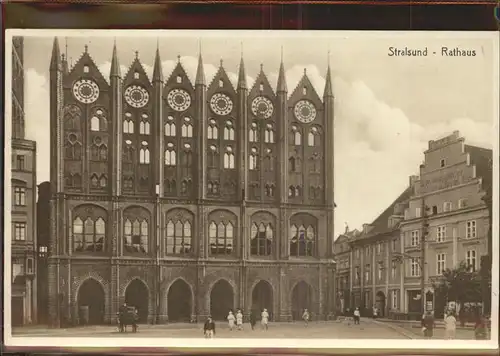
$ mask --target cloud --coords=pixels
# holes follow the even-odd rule
[[[429,140],[436,139],[449,134],[455,130],[460,130],[467,143],[485,146],[491,146],[492,125],[476,122],[468,117],[436,121],[427,127],[416,124],[409,114],[396,107],[392,107],[379,97],[362,80],[348,81],[335,74],[333,81],[335,100],[335,200],[337,205],[335,223],[335,230],[337,234],[343,231],[345,221],[352,228],[358,228],[364,223],[373,221],[408,185],[408,176],[418,173],[418,167],[424,157],[423,152],[426,148]],[[49,90],[47,77],[29,69],[26,74],[26,114],[28,138],[36,140],[38,145],[38,181],[49,180],[49,165],[46,157],[50,157],[49,146]],[[286,74],[289,93],[293,91],[304,74],[304,68],[318,95],[322,98],[325,82],[324,73],[312,65],[287,67]],[[185,56],[180,59],[189,78],[194,83],[198,58]],[[204,67],[207,83],[211,82],[219,67],[205,62]],[[177,62],[169,60],[162,62],[165,79],[170,76]],[[106,62],[98,66],[105,78],[109,78],[110,62]],[[274,90],[277,82],[278,72],[271,72],[267,76]],[[235,88],[237,83],[237,73],[228,71],[228,75]],[[152,66],[144,65],[145,71],[151,79],[153,70]],[[252,86],[255,77],[247,76],[247,85]],[[129,67],[121,66],[122,74],[126,73]]]

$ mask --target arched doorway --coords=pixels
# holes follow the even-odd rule
[[[378,310],[378,316],[380,317],[384,317],[385,313],[386,303],[386,299],[385,295],[382,291],[378,291],[376,295],[376,303],[375,303]]]
[[[138,279],[134,279],[127,287],[125,293],[125,301],[128,306],[132,306],[137,308],[139,320],[139,323],[146,323],[148,318],[149,310],[148,312],[149,302],[149,292],[147,287],[142,281]]]
[[[293,320],[301,320],[304,309],[308,309],[311,313],[312,301],[312,290],[309,284],[301,280],[293,289],[292,294],[292,316]]]
[[[210,295],[210,311],[211,315],[214,320],[225,320],[229,311],[230,310],[234,310],[234,294],[233,289],[229,282],[222,279],[217,282],[213,285]]]
[[[187,283],[183,279],[178,279],[171,285],[168,291],[167,300],[168,321],[173,322],[188,322],[191,320],[192,304],[192,294],[191,289]]]
[[[105,294],[102,285],[93,278],[90,278],[83,282],[78,291],[77,299],[78,313],[80,324],[85,324],[87,323],[91,325],[102,324],[104,323],[105,306]]]
[[[273,320],[273,291],[271,285],[266,281],[262,280],[257,283],[253,289],[252,294],[252,310],[256,311],[258,317],[263,309],[267,309],[269,315],[271,320]]]

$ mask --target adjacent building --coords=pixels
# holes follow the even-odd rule
[[[337,239],[334,245],[338,271],[336,276],[339,289],[345,291],[342,296],[344,307],[343,312],[358,307],[363,315],[372,315],[373,307],[377,307],[379,316],[389,316],[390,312],[399,307],[399,295],[401,275],[401,265],[395,261],[395,256],[400,250],[400,233],[399,226],[404,217],[404,211],[414,188],[414,182],[410,179],[410,184],[371,224],[363,224],[363,230],[347,231]]]
[[[37,276],[37,293],[38,323],[41,324],[46,324],[49,322],[48,297],[48,248],[50,241],[50,215],[51,211],[50,207],[51,195],[51,187],[50,182],[43,182],[38,185],[38,198],[36,207],[37,219],[37,243],[38,247]]]
[[[51,218],[48,266],[49,312],[55,323],[65,320],[75,324],[87,319],[91,323],[111,322],[122,302],[137,306],[141,322],[162,322],[195,319],[210,316],[223,320],[230,309],[241,308],[244,313],[267,308],[274,320],[299,319],[305,307],[318,319],[326,318],[333,311],[332,269],[333,219],[333,94],[329,68],[322,97],[316,92],[305,72],[297,86],[289,94],[282,62],[276,88],[270,84],[262,67],[253,85],[249,88],[242,57],[236,88],[231,83],[222,62],[212,82],[206,82],[201,53],[194,83],[187,76],[180,59],[169,77],[164,77],[159,51],[155,54],[153,77],[148,79],[137,53],[126,74],[121,72],[116,47],[112,48],[110,79],[104,78],[86,48],[74,66],[69,69],[55,38],[50,67],[51,151]]]
[[[424,153],[425,159],[420,168],[420,176],[410,176],[408,188],[378,217],[370,224],[364,224],[362,231],[347,231],[334,242],[334,250],[337,267],[336,283],[339,291],[345,291],[342,296],[344,309],[358,307],[367,315],[371,315],[371,310],[375,305],[382,316],[391,317],[395,314],[420,315],[422,311],[422,265],[425,273],[424,302],[427,308],[436,310],[438,316],[444,309],[444,299],[434,296],[433,283],[438,281],[444,270],[454,268],[464,261],[473,272],[480,268],[481,257],[488,254],[488,232],[490,227],[489,210],[483,198],[491,189],[492,179],[492,150],[467,145],[457,130],[450,135],[438,140],[429,142],[428,148]],[[422,236],[424,224],[428,224],[424,247],[425,258],[422,254]]]
[[[450,135],[435,141],[430,141],[424,154],[426,158],[420,168],[420,174],[415,183],[415,191],[409,201],[409,206],[405,211],[405,217],[400,226],[403,245],[402,252],[405,256],[405,272],[401,290],[401,308],[404,313],[419,313],[421,309],[421,274],[423,265],[425,276],[425,306],[441,310],[443,306],[435,305],[436,300],[431,282],[439,279],[445,269],[457,267],[460,262],[465,261],[472,271],[479,270],[481,257],[488,254],[488,234],[490,221],[488,207],[483,198],[492,183],[492,150],[466,145],[459,132],[455,131]],[[426,220],[429,226],[425,242],[425,263],[422,263],[422,247],[423,209],[426,209]]]
[[[11,185],[12,216],[11,220],[12,246],[11,260],[12,266],[11,310],[13,326],[35,323],[37,314],[36,251],[37,244],[36,233],[36,142],[25,139],[24,85],[23,49],[24,45],[22,37],[14,37],[12,49],[12,133],[12,148]]]

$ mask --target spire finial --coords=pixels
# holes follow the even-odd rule
[[[281,47],[281,62],[283,62],[283,44]]]
[[[202,50],[202,42],[200,37],[198,40],[199,54],[199,56],[201,56]]]
[[[261,63],[260,66],[260,70],[263,71],[263,63]]]
[[[181,57],[182,56],[178,55],[177,56],[178,63],[180,63]]]
[[[307,68],[304,68],[304,75],[308,74],[307,73]]]
[[[88,53],[88,46],[89,45],[85,44],[84,49],[85,53]]]
[[[68,58],[67,54],[68,52],[68,44],[67,37],[65,37],[65,57]]]
[[[62,57],[62,61],[64,61],[66,57],[65,58],[65,54],[62,54],[61,57]]]
[[[159,49],[159,39],[157,36],[157,49]]]
[[[243,58],[243,42],[244,41],[240,42],[240,46],[241,58]]]
[[[72,61],[72,57],[70,57],[69,60],[70,67],[72,67],[73,66]]]
[[[139,55],[139,51],[136,50],[135,53],[135,58],[138,59]]]
[[[330,66],[330,53],[331,55],[330,49],[328,49],[327,56],[327,65],[329,69]]]
[[[220,67],[223,67],[223,60],[221,57],[220,62]]]

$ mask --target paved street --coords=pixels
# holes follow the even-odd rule
[[[410,338],[415,339],[424,339],[423,334],[421,328],[420,323],[410,322],[402,322],[392,321],[384,322],[376,321],[375,323],[385,327],[391,328],[398,332],[405,334]],[[475,336],[473,328],[464,328],[458,327],[456,331],[455,339],[464,340],[474,340]],[[445,330],[443,326],[435,327],[433,334],[433,339],[445,339]]]
[[[391,328],[367,320],[361,322],[361,325],[349,325],[345,322],[312,322],[307,327],[302,323],[270,323],[268,331],[261,329],[260,324],[257,325],[256,330],[252,331],[249,324],[245,324],[243,331],[229,330],[226,323],[216,323],[217,338],[288,338],[353,339],[357,338],[380,339],[409,339],[405,335]],[[12,336],[43,337],[159,337],[189,338],[196,337],[203,337],[203,325],[183,324],[171,324],[169,325],[141,325],[137,334],[128,333],[124,334],[117,332],[116,328],[111,326],[92,326],[67,329],[50,329],[39,327],[15,328]]]

